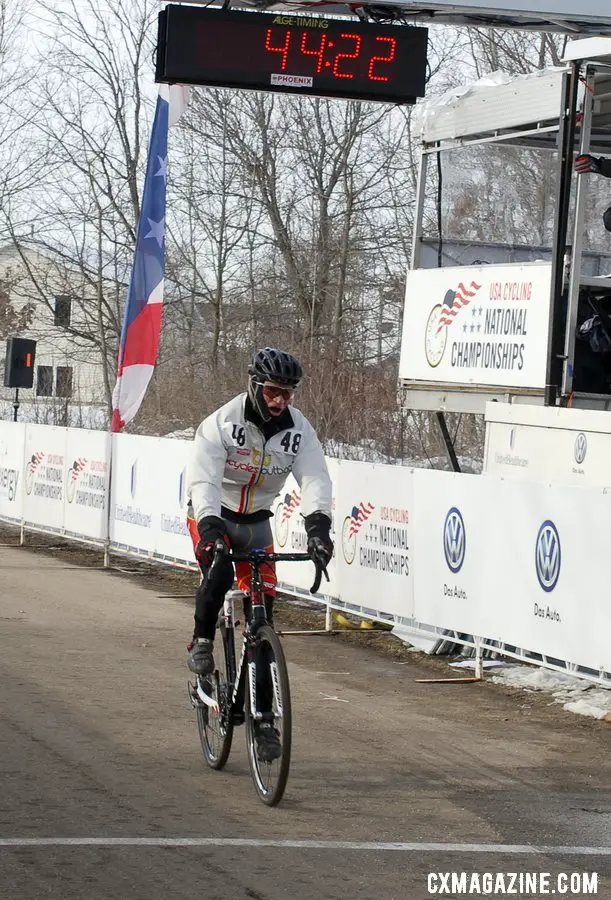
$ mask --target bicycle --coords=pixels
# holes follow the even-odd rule
[[[258,550],[242,553],[232,552],[221,539],[216,544],[210,573],[223,557],[232,562],[248,561],[252,572],[250,594],[243,595],[245,620],[241,657],[236,667],[235,634],[236,622],[232,597],[227,595],[218,625],[223,651],[223,663],[209,676],[196,676],[195,683],[189,682],[189,693],[192,706],[196,709],[199,737],[206,762],[214,770],[223,770],[230,753],[234,727],[245,723],[249,768],[257,794],[266,805],[273,806],[279,803],[285,791],[290,766],[292,725],[290,689],[286,662],[280,639],[268,621],[260,571],[263,563],[286,561],[313,561],[317,571],[310,593],[318,592],[323,574],[329,580],[325,562],[306,553],[270,553]],[[272,761],[264,761],[258,754],[255,734],[256,724],[265,721],[271,721],[279,734],[281,749],[280,757]],[[249,599],[251,607],[249,616],[246,607]]]

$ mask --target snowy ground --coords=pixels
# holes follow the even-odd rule
[[[524,689],[528,692],[541,691],[550,695],[552,702],[560,704],[567,711],[611,722],[611,689],[604,688],[570,675],[542,668],[519,664],[507,664],[490,676],[490,681]]]
[[[580,678],[552,670],[500,659],[488,660],[482,660],[486,680],[522,689],[526,692],[542,692],[550,695],[550,703],[558,703],[567,711],[611,722],[611,688],[606,688]],[[393,633],[410,645],[414,652],[430,653],[438,641],[438,637],[428,637],[395,626]],[[475,669],[475,659],[471,657],[449,664],[452,669]]]

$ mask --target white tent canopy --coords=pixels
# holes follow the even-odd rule
[[[422,24],[444,24],[515,28],[529,30],[597,35],[611,34],[611,5],[608,0],[582,0],[578,3],[573,0],[461,0],[383,0],[382,4],[370,0],[362,0],[359,4],[367,18],[378,21],[416,21]],[[321,5],[315,0],[296,0],[292,2],[269,0],[240,0],[237,4],[260,10],[281,9],[288,11],[309,10],[319,15],[354,14],[354,7],[348,4],[332,3]],[[198,0],[204,4],[208,0]]]
[[[501,72],[495,72],[465,86],[452,89],[440,97],[426,100],[419,105],[416,113],[420,138],[423,144],[433,145],[437,142],[463,142],[493,139],[530,144],[555,146],[562,101],[564,67],[555,67],[522,76],[513,77]],[[593,111],[590,144],[593,149],[608,153],[611,142],[611,38],[589,38],[570,42],[565,55],[565,61],[578,60],[609,64],[596,72],[594,90],[596,101]],[[580,106],[584,88],[583,83],[580,87]]]

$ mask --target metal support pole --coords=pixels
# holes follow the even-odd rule
[[[567,397],[573,389],[574,363],[577,320],[581,280],[584,224],[588,179],[577,176],[576,183],[575,211],[572,242],[564,350],[562,381],[562,396]],[[594,99],[595,71],[593,67],[586,67],[579,148],[579,154],[589,153],[590,145]]]
[[[326,602],[325,623],[325,631],[330,632],[332,627],[331,612],[331,605],[328,598]]]
[[[17,422],[18,411],[20,403],[19,402],[19,388],[15,388],[15,399],[13,405],[14,410],[13,421]]]
[[[415,269],[420,267],[422,251],[422,227],[425,197],[426,179],[428,164],[428,153],[421,152],[416,191],[416,200],[414,209],[413,232],[412,246],[411,269]]]
[[[482,653],[481,644],[481,638],[476,636],[475,639],[475,677],[481,679],[483,676]]]
[[[104,558],[103,562],[104,568],[110,568],[110,555],[111,533],[111,512],[112,490],[113,466],[114,459],[113,450],[113,433],[109,434],[109,456],[108,489],[107,500],[108,508],[105,522],[106,530],[104,538]]]
[[[566,313],[563,300],[565,258],[573,159],[573,152],[577,113],[576,109],[579,84],[580,62],[574,62],[570,73],[563,77],[563,107],[561,113],[561,126],[559,131],[558,162],[558,179],[556,194],[550,306],[548,330],[548,345],[545,392],[544,401],[546,406],[554,406],[560,393],[564,359],[564,337],[566,325]]]
[[[459,472],[461,471],[458,460],[448,428],[444,413],[441,411],[437,411],[436,415],[443,438],[446,450],[453,472]]]

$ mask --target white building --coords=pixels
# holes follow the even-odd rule
[[[113,300],[120,291],[109,282],[101,288],[94,278],[89,279],[80,271],[51,256],[29,248],[18,248],[11,244],[0,248],[0,358],[3,372],[6,356],[6,339],[11,336],[32,338],[37,341],[32,389],[19,389],[19,420],[90,427],[107,427],[108,421],[107,388],[101,349],[101,317],[107,318],[109,295]],[[0,417],[6,420],[14,416],[15,389],[4,387],[4,378],[0,390]],[[113,371],[109,376],[111,390],[114,383]]]

